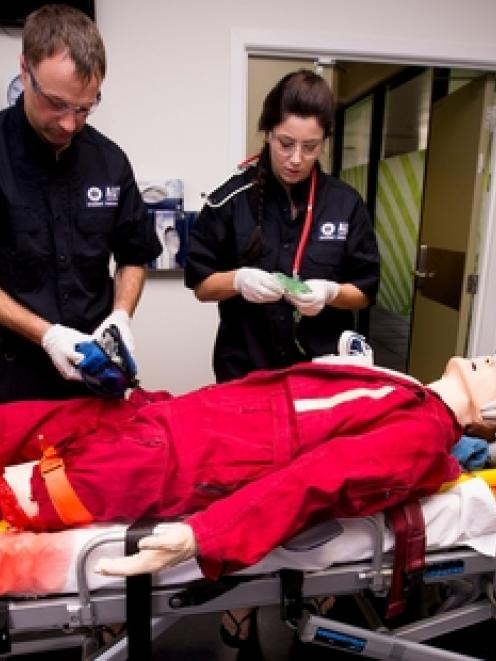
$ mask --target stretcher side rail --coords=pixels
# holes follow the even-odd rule
[[[76,565],[78,593],[35,598],[7,598],[10,627],[13,639],[22,640],[23,634],[61,630],[64,636],[76,635],[103,625],[125,620],[126,598],[124,583],[90,591],[88,573],[91,569],[89,559],[93,550],[110,543],[124,544],[125,534],[124,530],[99,534],[80,549]],[[463,577],[483,577],[486,584],[487,600],[456,611],[451,611],[427,622],[417,622],[402,631],[373,632],[374,636],[385,635],[383,654],[391,645],[391,637],[409,639],[413,642],[444,634],[494,616],[496,560],[463,546],[446,550],[428,551],[422,579],[426,583],[446,582]],[[280,587],[279,572],[273,571],[260,574],[246,574],[228,590],[200,603],[189,604],[178,597],[191,583],[156,585],[152,588],[152,630],[163,632],[176,621],[187,615],[216,612],[238,607],[269,606],[280,603]],[[384,517],[379,515],[367,519],[374,550],[370,559],[331,565],[327,569],[305,572],[302,590],[304,598],[333,594],[340,595],[360,594],[367,590],[383,596],[390,583],[393,562],[392,553],[383,553]],[[362,636],[369,636],[369,629],[362,629]],[[110,652],[104,658],[114,659]],[[450,657],[421,657],[446,659]],[[376,658],[393,658],[385,655]]]
[[[78,553],[76,565],[76,576],[79,599],[81,606],[81,617],[89,624],[93,624],[92,605],[89,586],[87,561],[91,552],[102,545],[114,543],[125,543],[125,533],[121,532],[119,533],[113,532],[111,533],[103,533],[96,536],[82,547]]]
[[[152,629],[161,633],[178,620],[187,615],[213,612],[240,606],[257,606],[279,604],[279,581],[277,576],[273,575],[264,578],[256,577],[250,582],[241,583],[230,592],[215,599],[210,603],[178,609],[171,607],[170,603],[177,591],[177,587],[154,589],[152,595],[152,610],[154,614]],[[359,628],[361,638],[367,641],[373,636],[378,656],[372,658],[386,659],[390,658],[417,659],[439,658],[447,661],[458,658],[446,656],[430,657],[423,655],[394,657],[386,655],[391,648],[394,639],[394,649],[410,647],[402,640],[413,642],[425,640],[466,627],[494,616],[495,610],[493,605],[487,601],[475,604],[395,630],[376,633],[367,629]],[[15,604],[12,613],[13,634],[25,631],[64,629],[66,635],[74,630],[66,627],[68,618],[72,626],[76,624],[74,614],[77,610],[77,600],[65,603],[59,598],[34,600],[30,602]],[[99,591],[93,595],[93,622],[99,624],[121,621],[125,615],[125,592],[113,590],[104,595]],[[343,583],[337,567],[331,572],[318,572],[306,575],[303,587],[304,596],[309,597],[338,592],[341,587],[341,594],[350,594],[354,589],[346,589],[347,580]],[[338,631],[347,626],[342,623],[332,623]],[[64,612],[65,607],[73,615],[69,619]],[[110,650],[104,658],[115,659]]]
[[[86,602],[78,594],[59,595],[36,598],[8,598],[10,623],[17,629],[28,630],[43,627],[63,627],[90,626],[114,616],[116,603],[120,602],[124,594],[124,587],[100,589],[88,594]],[[175,597],[186,586],[179,584],[172,586],[157,586],[153,588],[152,596],[155,612],[161,614],[177,614],[185,612],[209,612],[223,609],[234,601],[240,606],[246,605],[245,600],[250,591],[250,583],[256,582],[261,605],[274,603],[274,598],[279,596],[278,575],[273,573],[265,575],[254,575],[239,583],[229,591],[205,603],[178,607]],[[369,563],[363,561],[332,566],[326,570],[305,573],[303,588],[304,596],[316,596],[320,593],[328,594],[331,589],[333,594],[353,594],[369,588],[371,584]],[[487,574],[493,589],[495,563],[494,559],[479,555],[474,551],[459,549],[449,554],[445,552],[432,552],[428,553],[425,582],[433,583],[442,580],[450,580],[452,564],[458,565],[456,577]],[[445,563],[448,567],[448,574],[444,575],[437,569]],[[432,564],[437,568],[433,575],[428,575]],[[391,569],[386,567],[386,575]]]
[[[57,595],[37,598],[6,598],[9,608],[9,619],[12,630],[28,632],[41,629],[62,628],[69,630],[77,627],[97,625],[119,621],[125,614],[125,590],[123,586],[112,588],[102,588],[88,593],[90,599],[85,603],[78,594]],[[155,586],[152,591],[153,615],[167,615],[175,619],[188,614],[207,613],[237,607],[256,605],[264,606],[278,603],[280,595],[279,577],[277,573],[249,576],[247,580],[239,583],[229,591],[201,604],[177,607],[175,597],[187,584]],[[372,584],[369,576],[370,564],[366,561],[331,566],[330,569],[304,573],[303,596],[307,597],[332,594],[338,595],[355,594],[366,590]],[[425,577],[426,582],[433,583],[452,579],[451,571],[445,576],[438,571],[438,567],[447,564],[448,568],[455,563],[458,567],[456,577],[467,577],[485,574],[493,587],[495,564],[494,558],[483,556],[469,549],[459,548],[450,553],[436,551],[428,552],[426,573],[433,564],[436,568],[434,575]]]
[[[384,595],[389,588],[393,565],[393,558],[391,552],[383,553],[383,543],[385,527],[384,517],[382,513],[364,519],[372,537],[373,554],[370,559],[333,565],[324,570],[305,572],[305,584],[311,584],[313,590],[317,589],[317,583],[332,584],[333,588],[332,594],[348,594],[368,589],[378,596]],[[422,577],[424,582],[431,583],[456,577],[478,575],[486,572],[494,575],[492,584],[496,584],[496,564],[494,558],[482,555],[464,546],[447,550],[427,551],[426,556],[426,566]],[[94,624],[95,618],[91,608],[95,600],[89,586],[87,561],[92,551],[103,545],[117,542],[124,543],[125,531],[99,534],[85,544],[79,552],[76,567],[81,623],[87,625]],[[174,586],[155,587],[153,591],[155,604],[167,612],[186,609],[188,605],[181,599],[174,598],[173,594],[179,594],[186,586],[178,584]],[[259,585],[263,584],[268,576],[269,585],[272,580],[270,575],[246,574],[240,581],[248,582],[256,579]],[[209,612],[217,604],[223,604],[226,599],[222,594],[215,595],[206,605],[205,612]],[[234,584],[227,595],[227,600],[231,600],[243,588]],[[194,608],[201,609],[203,605],[196,603]],[[321,592],[324,596],[329,588],[325,587]],[[268,597],[272,602],[272,593]],[[219,611],[225,607],[220,605]]]
[[[372,540],[373,553],[370,561],[366,561],[366,569],[363,573],[363,577],[374,592],[379,593],[385,592],[389,586],[390,569],[385,569],[383,565],[384,555],[383,551],[385,528],[385,521],[383,513],[379,513],[363,519],[367,526]],[[82,608],[82,616],[88,614],[91,622],[91,598],[88,577],[87,561],[91,553],[100,546],[113,543],[125,543],[125,531],[119,532],[114,532],[97,535],[83,546],[80,550],[77,557],[76,570],[78,592]]]

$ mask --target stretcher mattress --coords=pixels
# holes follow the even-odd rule
[[[95,525],[53,533],[4,533],[0,535],[0,594],[15,596],[39,596],[74,593],[78,591],[76,567],[80,551],[97,537],[120,538],[127,526],[117,525]],[[467,546],[486,556],[496,557],[496,500],[491,490],[483,480],[475,478],[459,484],[444,493],[425,498],[421,502],[426,528],[428,550],[434,550]],[[261,574],[273,572],[283,567],[312,571],[322,570],[339,563],[369,559],[374,552],[374,541],[368,519],[334,519],[309,529],[273,551],[260,562],[241,573],[246,574]],[[88,552],[86,568],[89,590],[123,586],[123,580],[101,576],[92,571],[99,557],[121,556],[124,551],[124,542],[109,541]],[[154,577],[155,585],[174,585],[201,578],[201,573],[195,560],[158,573]],[[394,543],[392,532],[385,530],[383,552],[391,550]],[[158,524],[157,531],[165,524]]]

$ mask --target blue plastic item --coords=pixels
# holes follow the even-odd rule
[[[84,354],[84,358],[78,365],[85,383],[90,390],[95,394],[102,397],[119,398],[123,397],[127,389],[137,387],[139,383],[136,377],[138,367],[123,341],[117,326],[112,325],[102,333],[102,340],[78,343],[75,348],[79,352]]]

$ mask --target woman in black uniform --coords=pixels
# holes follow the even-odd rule
[[[338,339],[342,331],[354,327],[353,311],[366,307],[375,299],[379,280],[379,258],[375,236],[366,207],[355,189],[321,171],[318,161],[325,139],[330,135],[333,110],[332,94],[325,80],[311,71],[303,70],[286,75],[266,96],[258,126],[265,136],[264,147],[255,161],[233,176],[209,196],[191,233],[185,276],[187,286],[193,289],[199,301],[219,301],[220,322],[214,350],[214,369],[218,382],[240,377],[255,369],[279,368],[323,354],[336,353]],[[280,277],[278,273],[303,281],[304,287]]]

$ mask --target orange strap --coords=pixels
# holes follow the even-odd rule
[[[49,446],[44,449],[42,457],[40,461],[40,472],[45,482],[46,487],[54,508],[61,521],[68,526],[79,525],[91,523],[94,519],[93,515],[89,512],[79,498],[69,481],[65,471],[63,459],[57,454],[57,450],[53,446]]]

